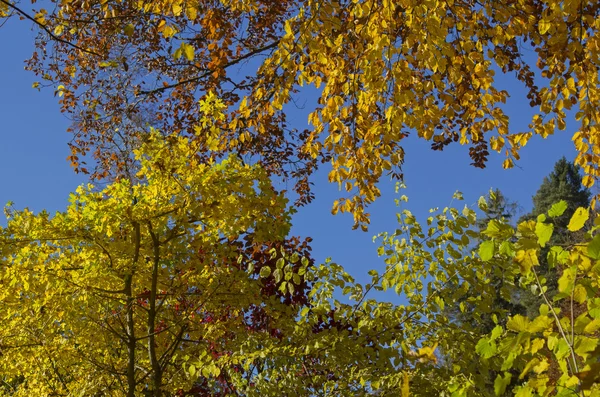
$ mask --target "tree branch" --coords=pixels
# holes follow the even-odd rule
[[[185,84],[190,83],[196,82],[211,75],[215,71],[211,69],[207,69],[204,73],[196,77],[184,80],[168,85],[150,90],[143,90],[139,92],[139,94],[146,95],[165,91]],[[249,52],[236,59],[229,62],[224,65],[223,68],[224,69],[237,64],[247,59],[264,51],[274,48],[279,45],[279,40],[267,45]]]
[[[62,39],[56,35],[49,29],[43,24],[38,21],[33,17],[15,5],[11,3],[6,0],[0,0],[0,3],[4,4],[15,11],[24,18],[25,18],[33,22],[41,28],[54,40],[70,46],[83,52],[91,54],[96,56],[101,57],[101,55],[91,50],[86,49],[79,46],[67,40]]]

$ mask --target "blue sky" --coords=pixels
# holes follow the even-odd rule
[[[0,30],[0,53],[4,55],[0,67],[3,85],[0,95],[0,116],[2,120],[2,142],[0,149],[0,204],[12,200],[17,208],[28,207],[36,212],[45,209],[51,212],[63,209],[67,203],[68,193],[85,180],[84,176],[73,173],[66,159],[69,154],[67,143],[72,136],[66,131],[71,122],[59,112],[59,107],[51,89],[43,89],[39,92],[31,87],[36,76],[24,70],[24,60],[30,56],[35,35],[28,22],[11,19]],[[521,159],[513,170],[503,170],[501,166],[503,156],[492,154],[487,168],[483,170],[469,166],[468,147],[453,145],[441,152],[432,152],[427,142],[411,137],[406,140],[405,183],[408,187],[403,193],[409,195],[409,203],[404,205],[419,217],[427,214],[429,208],[447,206],[456,190],[463,192],[467,204],[473,203],[491,188],[499,188],[507,196],[521,205],[524,213],[531,209],[531,198],[556,161],[563,155],[572,160],[576,153],[570,139],[573,129],[568,129],[544,140],[535,136],[521,153]],[[336,262],[344,265],[351,274],[363,281],[369,268],[382,269],[384,264],[377,257],[372,235],[384,231],[392,231],[396,228],[394,182],[385,180],[380,184],[384,195],[368,209],[373,218],[369,232],[351,231],[352,217],[347,214],[332,216],[330,211],[333,200],[343,195],[334,184],[328,184],[326,168],[314,177],[316,199],[310,206],[302,208],[294,219],[293,234],[313,237],[313,250],[315,258],[320,262],[329,256]],[[525,131],[531,113],[524,91],[510,79],[502,79],[502,86],[513,95],[506,106],[513,131]],[[305,111],[291,109],[290,120],[297,124],[297,128],[307,128]]]

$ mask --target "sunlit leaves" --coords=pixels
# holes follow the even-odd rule
[[[550,218],[555,218],[560,216],[564,213],[567,208],[567,202],[563,200],[553,204],[551,207],[548,212],[548,216],[552,217]]]
[[[1,373],[23,379],[23,394],[48,395],[61,391],[85,395],[109,392],[116,395],[139,393],[150,383],[173,394],[196,387],[199,374],[217,382],[223,371],[232,367],[225,357],[243,343],[248,356],[255,351],[250,345],[254,334],[262,335],[261,323],[271,316],[271,310],[289,314],[290,325],[294,320],[293,305],[273,302],[257,316],[263,316],[259,322],[246,320],[243,314],[278,293],[264,290],[265,282],[246,272],[249,254],[259,254],[265,244],[282,244],[289,229],[289,215],[285,198],[274,190],[265,170],[231,157],[210,163],[199,163],[193,142],[183,137],[166,140],[152,129],[135,155],[139,165],[137,181],[122,179],[99,189],[89,185],[81,186],[71,195],[68,209],[51,217],[45,212],[35,215],[27,210],[12,212],[6,228],[0,229],[0,246],[3,262],[0,277],[10,287],[0,292],[0,301],[5,306],[12,306],[27,296],[18,309],[20,313],[32,313],[25,322],[17,311],[6,312],[0,337],[15,349],[10,360],[0,360]],[[307,285],[297,272],[289,276],[294,285],[286,287],[284,298]],[[283,327],[274,318],[270,326],[279,333]],[[290,253],[296,262],[301,263],[299,252]],[[263,261],[260,275],[271,269]],[[33,362],[30,357],[49,357]],[[304,257],[304,275],[309,264]],[[142,342],[148,340],[152,349]]]
[[[550,240],[554,229],[554,225],[545,223],[542,221],[538,221],[536,224],[535,232],[538,238],[538,242],[541,247],[545,247],[546,243]]]
[[[589,256],[593,259],[600,259],[600,234],[596,234],[592,240],[588,245],[587,250]]]
[[[506,388],[510,383],[512,377],[512,373],[506,372],[502,375],[498,374],[494,382],[494,392],[496,396],[500,396],[504,394]]]
[[[484,261],[488,261],[493,257],[494,253],[494,243],[491,239],[480,244],[479,249],[479,254],[480,258]]]
[[[496,345],[493,341],[489,341],[488,339],[483,338],[481,339],[480,339],[476,346],[476,351],[481,357],[485,359],[493,357],[496,354],[497,350]]]
[[[567,227],[569,231],[577,231],[581,229],[589,217],[589,209],[580,207],[575,212],[569,222]]]
[[[518,332],[524,331],[528,331],[529,325],[529,320],[525,317],[521,315],[518,315],[511,317],[508,321],[506,325],[507,329]]]
[[[173,57],[177,60],[181,58],[183,56],[189,61],[193,61],[194,57],[194,48],[190,45],[186,43],[181,43],[180,47],[173,53]]]
[[[168,135],[184,135],[196,129],[197,100],[211,90],[219,93],[226,104],[227,133],[219,144],[212,140],[204,150],[221,154],[236,152],[263,159],[270,173],[294,179],[303,203],[311,199],[308,178],[321,163],[330,163],[329,178],[350,194],[334,202],[333,212],[352,213],[356,226],[365,229],[370,222],[366,207],[381,195],[377,182],[387,175],[401,179],[405,138],[411,134],[429,141],[435,151],[452,144],[468,145],[473,166],[484,167],[491,149],[505,156],[503,168],[512,168],[519,159],[520,149],[535,135],[546,137],[573,124],[576,162],[585,171],[584,184],[589,187],[599,175],[597,103],[598,91],[598,8],[583,2],[543,2],[534,7],[528,2],[483,1],[473,4],[466,2],[402,2],[362,0],[346,4],[335,1],[279,1],[275,7],[260,1],[170,1],[147,2],[110,0],[91,3],[90,7],[75,7],[67,0],[57,2],[55,11],[41,11],[33,18],[65,40],[47,54],[48,37],[40,36],[39,50],[28,66],[48,81],[65,86],[71,95],[61,101],[62,110],[73,114],[79,121],[72,162],[81,171],[84,155],[96,156],[98,167],[94,176],[104,177],[130,168],[132,159],[112,148],[112,142],[136,146],[140,114],[155,115],[145,120]],[[526,89],[526,98],[516,99],[535,110],[527,131],[513,130],[503,106],[511,93],[499,86],[498,73],[518,80]],[[306,86],[316,87],[318,99],[308,110],[309,130],[299,133],[286,123],[287,105],[304,95]],[[251,66],[248,73],[235,72],[245,61]],[[531,58],[520,43],[526,41],[536,56]]]

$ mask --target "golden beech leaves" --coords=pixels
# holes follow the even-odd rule
[[[193,145],[185,138],[164,139],[153,130],[135,155],[140,163],[138,177],[143,182],[117,181],[100,190],[90,185],[80,187],[71,197],[68,209],[51,217],[46,213],[35,215],[28,211],[10,210],[8,225],[0,231],[1,259],[0,280],[5,286],[0,294],[4,326],[0,333],[2,348],[12,358],[0,360],[0,374],[7,385],[0,393],[19,396],[68,394],[85,395],[140,395],[151,389],[154,396],[175,394],[199,387],[193,373],[189,376],[181,369],[191,364],[202,365],[202,375],[217,378],[228,357],[226,353],[235,343],[227,335],[237,328],[247,333],[253,323],[243,321],[265,297],[260,283],[252,281],[252,272],[247,273],[243,241],[257,253],[264,244],[283,241],[289,230],[289,215],[284,198],[274,190],[266,172],[259,167],[245,165],[234,157],[213,164],[199,163]],[[261,312],[267,318],[282,305],[275,302]],[[294,280],[301,292],[303,280],[296,272]],[[278,320],[272,319],[271,327],[277,327]]]
[[[583,183],[590,188],[599,175],[600,135],[598,128],[598,54],[600,47],[600,5],[594,0],[547,1],[516,1],[360,0],[242,1],[166,0],[156,1],[112,0],[77,2],[58,0],[55,11],[43,10],[44,28],[28,67],[45,79],[67,88],[59,103],[76,118],[73,163],[83,171],[85,155],[92,154],[98,164],[92,176],[100,178],[120,176],[133,160],[125,154],[140,144],[139,128],[150,125],[171,136],[192,134],[197,123],[197,101],[209,92],[214,92],[226,103],[225,144],[209,149],[257,157],[269,173],[294,180],[300,203],[311,201],[309,177],[321,163],[331,162],[330,179],[350,191],[348,198],[336,202],[332,211],[353,213],[356,225],[366,227],[369,221],[365,208],[381,194],[376,183],[385,175],[402,178],[403,140],[411,134],[430,141],[436,151],[454,142],[468,146],[472,165],[484,168],[490,149],[507,157],[502,166],[512,168],[521,150],[534,134],[545,138],[560,130],[572,131],[577,154],[576,162],[587,173]],[[509,76],[526,89],[526,98],[512,98],[532,108],[533,115],[528,130],[514,129],[503,107],[511,93],[498,84],[500,74]],[[310,109],[309,129],[300,132],[286,122],[286,112],[308,84],[317,88],[317,104]],[[60,37],[48,37],[46,32],[60,29]],[[50,40],[55,40],[50,51],[46,47]],[[97,67],[108,62],[112,68]]]

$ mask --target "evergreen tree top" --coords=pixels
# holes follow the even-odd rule
[[[555,203],[561,200],[567,201],[568,205],[568,217],[577,207],[588,207],[590,200],[590,191],[582,186],[582,178],[579,172],[580,168],[563,157],[556,162],[553,170],[544,180],[537,192],[533,197],[533,208],[530,215],[536,216],[545,212]]]

